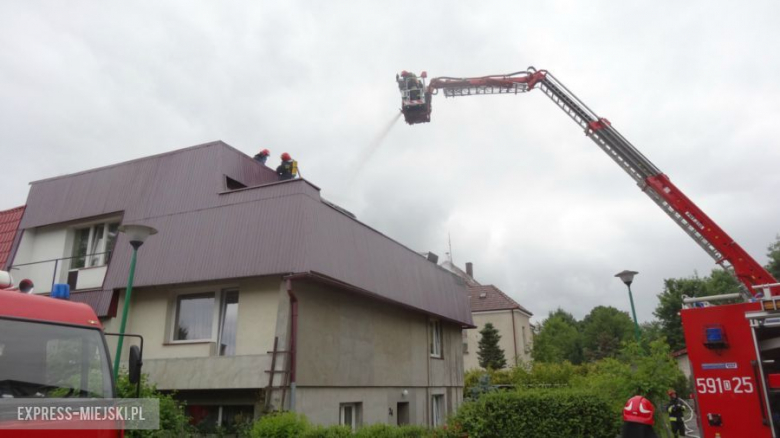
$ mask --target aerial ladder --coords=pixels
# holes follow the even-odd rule
[[[659,169],[605,119],[595,113],[548,71],[530,67],[526,70],[508,74],[468,78],[438,77],[425,84],[426,72],[417,77],[408,73],[397,78],[402,98],[401,111],[409,125],[430,122],[432,97],[441,92],[447,97],[525,93],[537,88],[570,117],[592,141],[623,169],[652,200],[700,246],[716,263],[735,276],[741,286],[740,294],[701,298],[687,298],[681,313],[692,372],[696,386],[696,398],[700,416],[698,420],[705,437],[777,437],[772,413],[780,414],[780,283],[692,201]],[[732,302],[736,299],[743,302],[713,306],[718,300]]]

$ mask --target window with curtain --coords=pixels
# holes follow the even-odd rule
[[[215,299],[215,293],[204,293],[206,294],[182,295],[177,298],[176,313],[174,331],[174,340],[207,340],[212,339],[212,327],[214,313]]]
[[[220,320],[221,319],[219,350],[220,356],[230,356],[235,355],[236,347],[237,316],[238,314],[238,291],[234,290],[224,291]]]
[[[438,320],[429,320],[429,333],[430,355],[438,358],[442,357],[442,345],[441,322]]]

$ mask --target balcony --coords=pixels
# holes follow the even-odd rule
[[[64,257],[23,263],[15,263],[10,266],[9,270],[17,283],[23,279],[31,279],[35,286],[34,293],[50,293],[55,283],[68,283],[72,291],[97,289],[102,287],[110,258],[110,251],[88,254],[81,256]],[[84,259],[91,260],[92,267],[71,267],[75,266],[83,266]]]

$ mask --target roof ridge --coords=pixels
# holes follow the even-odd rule
[[[244,155],[247,155],[221,140],[216,140],[210,142],[199,144],[157,154],[133,159],[112,164],[58,176],[43,179],[30,182],[30,185],[43,182],[47,182],[69,177],[86,174],[99,171],[130,164],[176,154],[186,152],[197,149],[209,147],[217,145],[221,145],[239,152]]]

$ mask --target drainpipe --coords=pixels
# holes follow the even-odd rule
[[[514,357],[514,361],[516,367],[518,364],[517,344],[516,335],[515,321],[514,314],[515,310],[511,308],[510,313],[512,320],[512,327],[513,341]]]
[[[292,280],[288,277],[286,280],[286,289],[290,299],[291,319],[291,326],[289,346],[290,371],[289,375],[290,381],[290,411],[295,412],[296,392],[296,359],[297,353],[296,346],[298,319],[298,301],[292,289]]]

